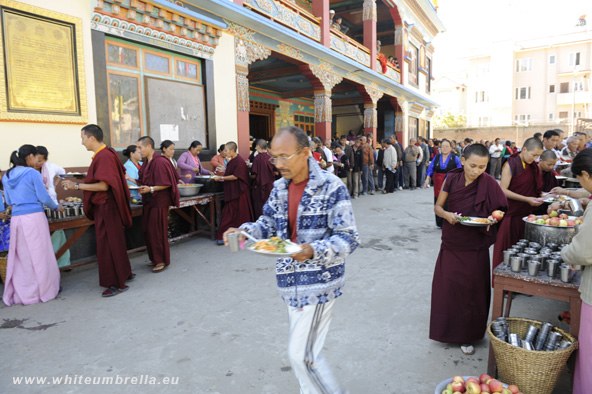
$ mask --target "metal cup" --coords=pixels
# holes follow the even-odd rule
[[[239,233],[231,233],[227,235],[228,244],[231,252],[238,252],[239,250],[239,243],[240,245],[239,238]]]
[[[527,260],[528,260],[530,255],[526,253],[519,253],[518,255],[521,259],[521,269],[525,271],[527,270]]]
[[[548,260],[547,261],[547,273],[550,278],[554,278],[556,276],[559,264],[559,261],[554,259],[550,259]]]
[[[540,243],[534,242],[530,242],[529,245],[529,247],[537,250],[541,249],[542,245],[538,244]]]
[[[515,254],[512,249],[508,249],[508,250],[503,251],[503,261],[504,265],[508,266],[510,263],[510,257],[511,257]]]
[[[528,263],[528,272],[530,276],[538,276],[539,271],[541,266],[540,262],[532,260],[529,260]]]
[[[560,275],[561,281],[565,283],[569,283],[571,278],[571,268],[568,266],[570,265],[562,264],[560,267]]]
[[[522,258],[518,256],[512,256],[510,259],[511,270],[514,272],[520,272],[522,267]]]

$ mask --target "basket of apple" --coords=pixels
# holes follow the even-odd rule
[[[484,372],[479,377],[469,376],[456,376],[450,379],[447,379],[440,383],[436,389],[435,394],[517,394],[522,394],[519,388],[515,385],[508,385],[503,383],[498,380],[493,378]]]

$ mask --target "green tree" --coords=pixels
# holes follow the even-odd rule
[[[466,117],[463,115],[457,115],[447,112],[446,114],[442,115],[436,117],[435,122],[435,128],[446,128],[444,129],[453,128],[462,128],[466,127]]]

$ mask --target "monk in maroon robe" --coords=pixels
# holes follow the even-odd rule
[[[495,179],[485,172],[489,159],[488,148],[478,143],[465,148],[462,159],[464,168],[455,169],[448,172],[434,210],[438,216],[443,218],[442,241],[434,273],[432,289],[429,339],[442,342],[463,345],[463,351],[474,352],[471,344],[483,338],[489,316],[490,294],[490,269],[489,248],[495,241],[496,225],[485,227],[470,227],[459,224],[455,213],[460,213],[464,216],[472,216],[486,218],[494,211],[507,209],[506,197]]]
[[[540,172],[542,179],[542,191],[547,193],[556,187],[560,186],[559,182],[556,178],[557,173],[554,170],[555,165],[558,159],[558,158],[555,152],[551,150],[546,150],[540,157],[538,164]],[[542,215],[547,214],[549,204],[545,203],[535,209],[534,214],[538,215]]]
[[[178,183],[180,178],[169,159],[155,152],[153,139],[147,135],[138,140],[138,145],[144,161],[139,173],[139,179],[141,186],[139,191],[142,195],[143,207],[143,220],[142,224],[144,237],[149,257],[153,267],[152,272],[161,272],[170,265],[170,250],[168,238],[168,215],[170,206],[179,206],[179,197]]]
[[[524,236],[525,224],[522,218],[535,212],[537,207],[543,204],[543,200],[540,196],[542,191],[542,177],[536,160],[543,152],[542,142],[537,138],[532,137],[526,140],[520,153],[513,154],[504,165],[500,184],[508,200],[509,208],[507,213],[500,226],[494,249],[492,269],[496,268],[503,260],[503,251],[509,248]]]
[[[90,220],[94,220],[96,235],[96,249],[99,271],[99,280],[100,286],[108,288],[101,294],[105,297],[116,295],[129,289],[125,282],[133,279],[130,261],[127,252],[125,228],[131,227],[132,221],[131,211],[129,203],[130,194],[125,177],[125,171],[115,151],[103,144],[103,133],[98,125],[87,125],[81,130],[82,144],[90,151],[95,152],[86,177],[83,184],[67,180],[62,183],[66,189],[84,190],[83,205],[85,214]]]
[[[267,200],[273,188],[273,184],[275,180],[275,168],[270,161],[271,157],[267,151],[267,142],[261,139],[257,141],[256,149],[258,153],[254,159],[251,169],[251,177],[253,180],[253,185],[251,190],[252,194],[253,208],[254,217],[255,219],[262,215],[263,206]]]
[[[253,215],[249,189],[249,171],[244,159],[237,153],[237,144],[234,142],[228,142],[225,148],[225,157],[229,159],[224,176],[217,176],[213,179],[224,183],[224,206],[222,211],[220,224],[217,234],[217,243],[223,246],[223,235],[226,230],[231,227],[238,227],[242,224],[248,222],[253,221]]]

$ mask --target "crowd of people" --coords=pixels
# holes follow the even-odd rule
[[[275,269],[279,291],[288,308],[290,322],[289,357],[303,392],[341,390],[321,352],[332,316],[334,302],[342,293],[345,258],[358,247],[359,237],[350,200],[363,196],[433,187],[437,227],[442,227],[442,240],[433,278],[429,337],[436,341],[460,345],[465,355],[474,353],[473,343],[483,338],[489,316],[491,273],[502,261],[502,252],[524,235],[523,217],[543,209],[543,191],[580,198],[588,216],[592,189],[592,141],[586,133],[575,133],[565,139],[561,130],[549,130],[527,139],[519,150],[513,142],[485,141],[412,138],[404,148],[393,134],[376,143],[372,135],[348,134],[322,141],[293,126],[279,130],[272,141],[254,140],[249,158],[240,156],[235,141],[221,145],[208,166],[203,165],[199,156],[204,146],[196,140],[175,160],[175,143],[164,140],[158,148],[152,138],[146,135],[124,150],[125,163],[104,143],[102,130],[96,125],[88,125],[81,129],[81,144],[94,155],[84,181],[65,179],[58,184],[66,190],[83,190],[84,214],[95,223],[100,286],[105,288],[101,296],[110,297],[126,291],[134,278],[125,243],[125,230],[132,225],[130,202],[142,200],[143,217],[142,228],[153,273],[162,272],[171,264],[167,233],[169,207],[179,206],[179,188],[204,176],[222,185],[224,202],[216,242],[226,244],[231,233],[243,238],[245,232],[258,239],[277,237],[299,244],[300,252],[279,259]],[[54,252],[65,242],[64,235],[50,235],[45,208],[61,210],[56,191],[57,177],[66,171],[49,161],[46,148],[24,145],[11,155],[11,165],[2,178],[4,197],[0,209],[11,208],[8,266],[3,298],[6,305],[39,303],[54,299],[60,290],[60,273]],[[592,271],[585,268],[580,288],[582,304],[580,344],[573,392],[580,394],[592,384],[589,371],[592,366]],[[573,242],[561,253],[568,264],[592,265],[589,243],[592,230],[592,220],[585,220]],[[499,225],[478,229],[457,225],[460,215],[486,217],[498,209],[506,213]],[[562,189],[557,182],[558,171],[577,178],[583,188],[576,190]],[[489,247],[495,245],[491,265]]]

